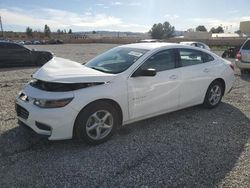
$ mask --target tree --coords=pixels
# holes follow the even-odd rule
[[[194,29],[193,28],[189,28],[188,30],[187,28],[187,32],[194,32]]]
[[[222,27],[220,26],[219,26],[216,28],[212,27],[210,30],[211,33],[224,33],[224,31]]]
[[[72,29],[69,29],[68,34],[72,34]]]
[[[196,27],[196,31],[207,32],[207,30],[204,25],[198,25],[200,26]]]
[[[153,39],[158,39],[169,38],[174,35],[173,34],[175,29],[173,26],[171,26],[169,22],[165,22],[162,24],[163,23],[154,24],[149,32],[151,35]]]
[[[224,31],[222,27],[220,26],[218,27],[217,28],[217,33],[224,33]]]
[[[164,37],[164,38],[168,38],[172,37],[175,30],[175,28],[174,27],[170,25],[170,23],[166,21],[166,22],[163,23]]]
[[[33,33],[32,34],[32,29],[29,27],[27,27],[26,30],[26,34],[28,37],[32,37]]]
[[[45,37],[49,37],[50,39],[51,32],[49,26],[46,24],[44,28],[44,31]]]

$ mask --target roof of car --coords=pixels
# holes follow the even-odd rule
[[[17,43],[9,41],[0,40],[0,43],[11,44],[17,44]]]
[[[175,43],[171,43],[159,42],[156,42],[152,43],[134,43],[120,46],[122,47],[135,48],[142,49],[151,50],[162,47],[167,46],[172,46],[170,45],[175,46],[180,44]]]
[[[200,43],[202,42],[192,41],[182,41],[184,42],[180,42],[180,44],[189,44],[196,43]]]

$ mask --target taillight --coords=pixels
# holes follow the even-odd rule
[[[230,64],[231,69],[232,69],[234,72],[235,68],[233,64]]]
[[[242,57],[240,52],[238,52],[236,56],[236,58],[240,61]]]

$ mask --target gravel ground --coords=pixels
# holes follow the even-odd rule
[[[10,69],[0,69],[0,183],[1,187],[250,187],[250,76],[240,76],[239,71],[236,71],[236,81],[232,92],[225,96],[222,103],[218,108],[210,110],[198,106],[186,109],[138,122],[127,126],[122,129],[107,142],[97,146],[88,146],[82,143],[77,143],[71,140],[51,142],[37,137],[25,129],[18,126],[14,108],[14,99],[17,93],[30,78],[30,76],[37,68],[14,68]],[[107,44],[87,44],[85,45],[54,45],[35,46],[35,48],[49,50],[59,56],[78,61],[84,62],[99,53],[114,46]]]

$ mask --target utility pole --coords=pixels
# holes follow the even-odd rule
[[[5,38],[4,37],[3,29],[1,15],[0,17],[0,21],[1,33],[1,38]]]

